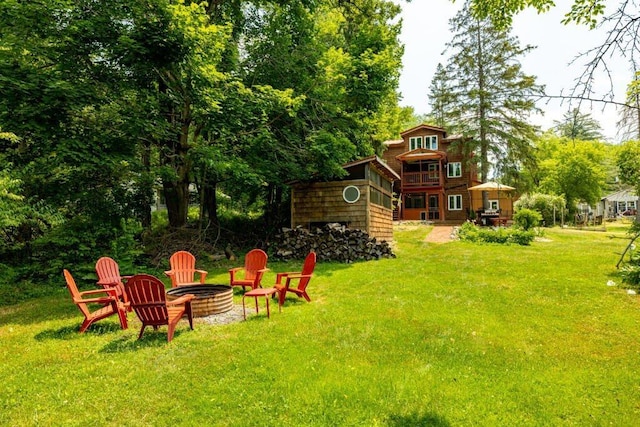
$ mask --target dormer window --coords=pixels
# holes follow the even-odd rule
[[[438,139],[437,135],[430,135],[422,137],[424,136],[411,137],[409,138],[410,150],[414,150],[420,148],[425,148],[431,150],[438,150]]]

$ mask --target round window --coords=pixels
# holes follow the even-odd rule
[[[346,187],[345,187],[343,191],[343,199],[348,203],[354,203],[358,201],[360,197],[360,191],[358,187],[351,185]]]

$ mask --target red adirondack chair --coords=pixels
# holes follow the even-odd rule
[[[289,272],[277,273],[275,287],[278,291],[279,295],[279,302],[281,306],[284,302],[285,298],[287,292],[291,292],[299,296],[303,297],[310,302],[311,300],[306,290],[313,273],[316,263],[316,255],[314,252],[310,252],[305,259],[302,270],[301,272]],[[293,288],[291,286],[291,282],[296,280],[298,281],[297,287]],[[286,279],[284,283],[282,283],[282,279]]]
[[[168,325],[168,342],[172,340],[177,323],[186,313],[190,327],[193,331],[193,319],[191,307],[191,300],[195,297],[191,293],[171,301],[166,300],[165,288],[163,283],[157,278],[153,276],[145,274],[138,274],[129,279],[125,285],[125,289],[129,299],[132,308],[142,323],[142,327],[139,334],[138,339],[142,337],[146,326],[152,326],[156,331],[160,325]]]
[[[118,296],[125,304],[128,303],[127,295],[124,289],[124,282],[133,276],[120,276],[119,267],[115,260],[109,257],[101,257],[96,263],[95,267],[98,278],[97,285],[101,286],[104,288],[115,288]]]
[[[118,299],[116,290],[114,288],[90,290],[81,292],[78,289],[76,283],[71,274],[66,268],[63,271],[67,286],[73,301],[82,313],[85,318],[79,330],[79,334],[85,332],[90,325],[97,321],[108,317],[115,314],[119,316],[120,324],[123,330],[128,328],[125,306]],[[94,311],[90,311],[89,304],[96,304],[102,306]]]
[[[204,284],[207,273],[206,271],[195,268],[196,259],[192,254],[186,251],[177,251],[170,258],[170,270],[164,272],[171,279],[172,287],[184,285]],[[196,272],[199,274],[199,282],[194,281]]]
[[[248,285],[251,289],[255,289],[261,286],[260,284],[264,273],[269,270],[266,267],[268,256],[265,252],[259,249],[254,249],[246,253],[244,267],[237,267],[229,270],[230,276],[230,286],[241,286],[244,291]],[[240,272],[244,270],[244,277],[240,277]]]

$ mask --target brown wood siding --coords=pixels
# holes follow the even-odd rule
[[[386,208],[382,206],[371,204],[369,208],[370,216],[370,223],[368,232],[371,237],[375,237],[380,240],[384,240],[391,241],[393,238],[393,225],[392,210]]]
[[[408,151],[407,144],[406,140],[405,143],[401,145],[394,145],[387,147],[382,156],[382,159],[386,161],[387,165],[399,175],[401,174],[402,163],[395,157],[407,151]]]
[[[347,223],[350,228],[358,228],[366,231],[367,223],[368,182],[363,180],[355,180],[319,183],[298,184],[293,187],[292,196],[292,227],[301,226],[306,227],[315,222],[334,222]],[[360,199],[356,202],[351,204],[344,201],[342,193],[344,188],[352,184],[360,189]]]
[[[343,181],[302,184],[296,184],[292,187],[291,202],[291,227],[303,226],[307,228],[313,223],[323,223],[334,222],[345,223],[351,228],[364,230],[372,237],[387,240],[391,240],[393,236],[392,215],[392,210],[381,206],[369,203],[369,190],[370,184],[368,180]],[[360,189],[360,199],[356,202],[351,204],[344,201],[342,193],[344,188],[352,184]]]

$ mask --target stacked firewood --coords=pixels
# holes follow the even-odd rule
[[[349,263],[360,260],[370,260],[384,258],[395,258],[395,255],[387,241],[379,241],[375,238],[370,237],[367,232],[357,229],[350,229],[341,224],[334,223],[310,230],[300,227],[292,229],[284,228],[271,245],[276,258],[283,260],[304,259],[310,251],[316,252],[318,261],[336,261]]]

